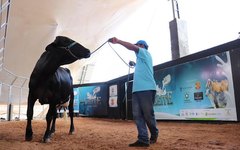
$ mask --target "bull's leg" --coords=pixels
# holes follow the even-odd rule
[[[73,106],[74,100],[74,95],[72,90],[70,97],[69,110],[70,121],[71,121],[70,123],[70,127],[69,134],[73,134],[74,130],[73,116],[74,114]]]
[[[49,107],[49,108],[46,118],[47,123],[47,127],[43,138],[43,142],[46,143],[50,141],[50,128],[53,117],[53,113],[55,109],[55,106],[50,104]]]
[[[36,101],[36,98],[33,97],[31,92],[29,91],[28,99],[27,114],[27,123],[25,136],[25,140],[27,141],[31,141],[32,139],[32,135],[33,135],[31,122],[33,117],[33,108]]]
[[[55,131],[55,124],[57,116],[57,110],[56,107],[54,112],[53,110],[53,115],[52,124],[50,132],[50,137],[52,137],[54,135]]]

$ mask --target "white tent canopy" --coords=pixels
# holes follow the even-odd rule
[[[68,1],[64,0],[45,0],[41,1],[33,0],[12,0],[11,3],[8,27],[7,36],[6,48],[4,60],[4,66],[9,70],[15,74],[26,77],[29,77],[36,62],[45,49],[46,46],[54,40],[56,35],[62,35],[70,37],[83,45],[93,51],[95,49],[108,38],[110,32],[119,24],[141,5],[145,2],[142,0],[134,0],[130,1],[124,0],[117,1],[107,0],[91,0],[87,1],[83,0],[72,0]],[[85,62],[84,60],[80,60],[70,66],[73,76],[77,71]]]
[[[2,83],[23,87],[28,90],[28,79],[38,59],[45,49],[46,46],[54,40],[56,36],[61,35],[68,36],[93,51],[97,48],[109,38],[115,36],[130,42],[135,42],[140,39],[146,40],[150,46],[148,50],[152,53],[154,65],[171,60],[171,55],[169,26],[169,21],[173,20],[171,2],[172,1],[164,0],[102,0],[14,0],[9,1],[11,2],[7,27],[6,43],[4,53],[3,65],[4,71],[0,65],[0,101],[8,99],[11,95],[4,95],[10,88],[4,89]],[[197,0],[195,1],[179,0],[181,18],[186,20],[188,25],[189,45],[190,54],[235,39],[239,30],[240,22],[237,20],[239,12],[239,0],[221,0],[223,1],[214,0],[210,1],[206,0]],[[116,77],[121,74],[124,75],[129,71],[107,44],[89,58],[78,61],[68,66],[72,73],[74,79],[74,83],[78,83],[83,70],[83,66],[88,66],[89,69],[85,81],[93,82],[109,80]],[[134,54],[116,45],[112,45],[127,62],[134,59]],[[27,96],[27,91],[23,97]],[[98,81],[97,77],[101,77]],[[227,11],[222,11],[228,9]]]

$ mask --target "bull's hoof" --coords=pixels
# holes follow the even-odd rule
[[[32,130],[27,129],[26,131],[25,138],[26,141],[31,141],[33,138],[33,134]]]
[[[50,138],[45,138],[47,139],[43,139],[42,142],[45,143],[49,143],[51,141]]]
[[[31,137],[27,137],[26,135],[25,140],[26,141],[31,141],[32,139],[32,135]]]
[[[69,132],[69,135],[73,135],[74,134],[74,130],[73,132]]]
[[[54,135],[54,133],[50,133],[49,137],[52,138]]]

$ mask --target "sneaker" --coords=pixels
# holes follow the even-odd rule
[[[150,140],[150,144],[153,144],[157,142],[158,136],[158,135],[154,136],[151,136]]]
[[[137,141],[131,144],[129,144],[129,147],[149,147],[149,144],[148,143],[144,143],[139,141]]]

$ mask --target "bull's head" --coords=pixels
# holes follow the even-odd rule
[[[78,59],[87,58],[89,58],[91,54],[89,49],[86,48],[80,44],[67,37],[63,36],[57,36],[54,42],[53,43],[56,47],[61,48],[63,48],[68,51],[69,55],[70,55]]]
[[[69,64],[79,59],[85,58],[89,58],[91,54],[89,49],[86,48],[80,44],[67,37],[61,36],[57,36],[55,40],[50,44],[46,47],[46,51],[51,53],[51,55],[55,55],[55,61],[61,65]],[[57,58],[59,59],[56,59]]]

